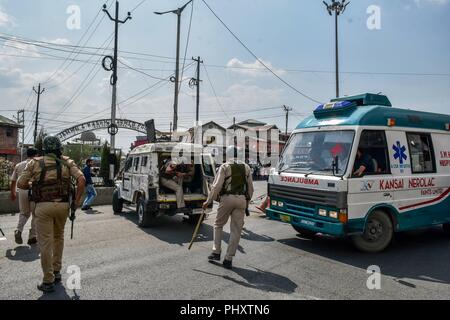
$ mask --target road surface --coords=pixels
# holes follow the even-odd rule
[[[78,211],[73,240],[69,240],[70,224],[66,224],[66,244],[64,254],[63,285],[59,285],[55,293],[44,295],[35,288],[41,278],[38,248],[25,245],[16,245],[13,240],[13,232],[18,219],[17,215],[0,215],[0,225],[7,235],[8,241],[0,241],[0,299],[239,299],[450,299],[450,240],[437,228],[413,234],[398,235],[390,248],[381,254],[364,254],[356,251],[347,240],[320,236],[313,240],[301,239],[290,225],[268,220],[254,210],[247,218],[239,250],[235,258],[233,271],[207,262],[206,258],[211,251],[214,215],[209,216],[200,230],[199,239],[190,251],[187,249],[194,227],[183,221],[182,217],[164,217],[157,227],[145,229],[136,226],[137,219],[133,208],[126,208],[121,215],[114,215],[110,206],[100,206],[89,212]],[[369,290],[367,286],[368,275],[367,268],[372,265],[378,265],[381,271],[380,289]],[[67,268],[71,265],[78,266],[81,272],[81,289],[69,289]],[[255,196],[265,193],[266,182],[256,182]],[[229,237],[229,228],[227,224],[225,240]],[[28,231],[24,235],[25,243]]]

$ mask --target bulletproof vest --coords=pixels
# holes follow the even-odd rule
[[[49,202],[60,199],[61,201],[66,202],[69,200],[69,197],[71,185],[70,177],[62,177],[62,164],[57,164],[55,161],[55,164],[50,166],[45,165],[44,159],[39,160],[41,171],[40,177],[38,181],[33,181],[32,186],[32,201],[37,202]],[[57,172],[56,178],[46,178],[46,173],[51,170],[56,170]]]
[[[246,195],[247,191],[247,186],[245,164],[230,164],[231,170],[231,175],[225,179],[224,186],[222,189],[221,195],[227,194],[230,195]]]

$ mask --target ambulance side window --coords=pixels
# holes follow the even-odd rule
[[[432,173],[436,172],[435,160],[433,147],[431,138],[431,134],[427,133],[406,133],[411,161],[411,170],[413,174],[420,173]]]
[[[135,157],[134,160],[134,164],[133,162],[134,168],[134,172],[137,172],[139,167],[139,163],[140,157]]]
[[[363,175],[371,175],[390,174],[390,166],[385,132],[382,130],[364,130],[361,134],[360,141],[358,147],[358,152],[354,164],[353,172],[359,169],[360,165],[364,165],[366,168]]]

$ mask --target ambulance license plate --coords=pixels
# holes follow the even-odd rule
[[[311,226],[315,226],[315,222],[312,221],[302,220],[301,219],[300,223]]]
[[[289,222],[291,221],[291,217],[287,215],[280,215],[280,217],[281,221],[285,222]]]

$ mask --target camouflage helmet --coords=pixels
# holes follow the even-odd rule
[[[43,141],[43,147],[42,147],[44,151],[57,151],[62,149],[62,145],[60,140],[58,137],[54,136],[46,136]]]

